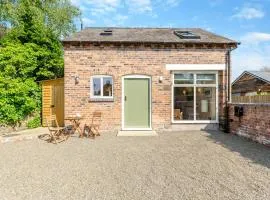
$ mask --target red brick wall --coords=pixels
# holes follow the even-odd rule
[[[65,59],[65,116],[72,115],[79,113],[87,118],[84,123],[91,120],[92,113],[96,110],[101,110],[103,114],[103,123],[102,130],[121,130],[121,98],[122,76],[134,74],[147,75],[152,76],[152,126],[155,130],[160,129],[169,128],[171,123],[171,72],[165,69],[166,64],[224,64],[226,61],[226,50],[224,49],[159,49],[139,47],[128,47],[128,48],[108,46],[94,46],[78,47],[66,45],[64,57]],[[94,75],[109,75],[113,76],[114,102],[90,102],[90,77]],[[220,115],[222,115],[223,108],[225,100],[225,92],[224,87],[226,79],[224,72],[219,72],[220,88],[219,101],[220,109]],[[73,75],[78,75],[80,79],[79,84],[75,85]],[[163,82],[159,83],[159,76],[163,76]]]
[[[263,144],[270,145],[270,104],[230,104],[230,131],[231,133],[246,137]],[[234,114],[234,107],[236,106],[243,106],[244,112],[244,116],[240,117],[235,117]]]

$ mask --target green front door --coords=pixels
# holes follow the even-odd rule
[[[150,128],[150,79],[148,78],[125,78],[124,81],[124,128],[145,129]]]

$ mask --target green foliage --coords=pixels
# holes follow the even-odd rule
[[[0,99],[0,124],[16,125],[19,122],[23,120],[27,116],[34,112],[40,108],[40,89],[36,82],[30,79],[14,78],[16,79],[9,78],[3,77],[5,76],[0,75],[0,94],[1,98]]]
[[[40,108],[40,89],[34,78],[30,78],[37,67],[38,63],[36,55],[38,52],[35,51],[36,44],[19,45],[12,44],[2,48],[0,48],[0,124],[5,124],[14,125],[24,119],[28,115]]]
[[[5,35],[6,31],[6,27],[1,24],[0,25],[0,39]]]
[[[67,0],[2,0],[0,8],[0,22],[10,24],[11,28],[2,40],[2,46],[10,45],[10,43],[23,44],[31,43],[36,44],[35,49],[38,53],[36,55],[38,62],[38,66],[33,73],[33,77],[37,80],[51,79],[63,76],[63,50],[62,45],[59,39],[75,31],[74,19],[80,15],[80,11]]]
[[[69,34],[74,32],[76,28],[74,22],[74,18],[80,17],[80,10],[76,7],[72,5],[70,0],[0,0],[0,21],[8,22],[12,27],[25,26],[24,22],[30,21],[34,22],[31,24],[37,28],[40,26],[45,26],[45,30],[50,29],[56,37],[61,38],[69,35]],[[23,28],[28,29],[28,27],[26,26]]]
[[[69,34],[75,30],[74,18],[79,16],[80,12],[76,7],[72,6],[69,0],[0,0],[0,24],[5,24],[9,26],[8,30],[0,42],[0,124],[4,124],[15,125],[23,120],[28,116],[39,111],[41,103],[41,91],[37,81],[55,78],[63,76],[63,50],[62,45],[59,39]],[[35,124],[38,120],[31,122],[29,126]]]
[[[40,115],[37,114],[35,117],[27,122],[27,127],[30,129],[40,127],[41,123],[41,120]]]

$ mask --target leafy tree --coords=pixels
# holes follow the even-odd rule
[[[71,33],[75,30],[75,26],[73,22],[74,18],[79,16],[80,12],[76,7],[72,6],[69,0],[0,0],[0,23],[8,24],[9,30],[5,35],[0,42],[0,124],[5,124],[14,125],[21,122],[27,116],[39,110],[41,102],[41,95],[39,86],[37,81],[59,77],[63,77],[63,49],[60,40],[63,37]]]
[[[27,23],[30,21],[34,22],[34,26],[44,25],[46,29],[50,29],[53,33],[55,35],[59,38],[67,36],[71,33],[73,33],[76,29],[74,22],[74,18],[80,16],[80,10],[76,7],[72,5],[70,0],[0,0],[0,21],[3,21],[9,23],[11,27],[16,27],[26,25],[27,30]],[[31,18],[36,17],[33,19]]]
[[[32,76],[33,72],[38,65],[38,62],[36,54],[40,53],[35,51],[36,45],[34,44],[20,45],[16,44],[10,45],[0,48],[0,124],[5,124],[14,125],[24,119],[24,117],[35,111],[39,110],[40,106],[40,89],[34,78],[28,78]]]
[[[2,42],[3,47],[9,43],[18,43],[22,44],[33,43],[39,45],[38,67],[36,69],[33,75],[37,80],[41,80],[59,77],[63,76],[63,52],[61,43],[59,39],[69,34],[75,30],[75,26],[73,22],[75,17],[78,17],[80,13],[78,9],[71,5],[70,1],[64,0],[3,0],[0,9],[0,17],[1,21],[10,24],[11,29]]]
[[[6,27],[0,24],[0,39],[5,35],[6,31]]]

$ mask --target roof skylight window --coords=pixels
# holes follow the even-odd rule
[[[174,33],[176,35],[182,39],[200,39],[201,37],[189,31],[179,31],[175,30]]]
[[[99,34],[103,36],[108,36],[112,35],[112,30],[108,29],[104,30],[104,31]]]

